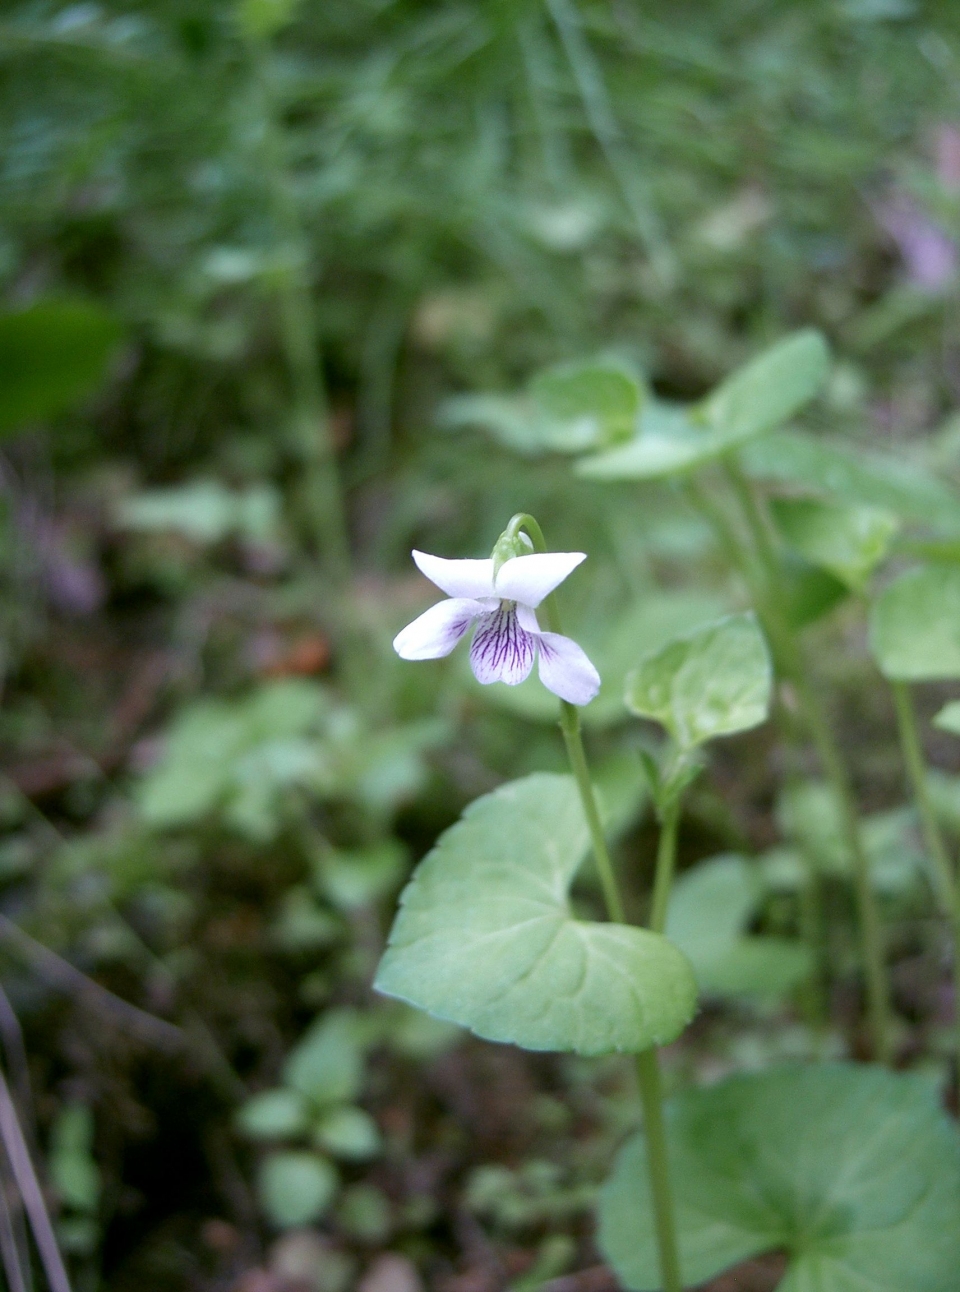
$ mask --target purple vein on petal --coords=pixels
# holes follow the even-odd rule
[[[515,608],[501,605],[497,610],[480,618],[471,648],[470,657],[472,669],[477,680],[483,684],[501,681],[509,685],[516,685],[530,674],[536,653],[537,638],[520,627]]]

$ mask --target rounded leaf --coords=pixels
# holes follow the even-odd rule
[[[934,680],[960,677],[960,568],[949,566],[929,566],[906,572],[888,586],[871,606],[869,633],[871,650],[881,670],[888,678],[904,681]]]
[[[568,776],[536,774],[503,786],[473,803],[426,857],[401,897],[401,907],[375,981],[377,989],[463,1026],[486,1039],[514,1043],[532,1050],[563,1050],[586,1054],[640,1051],[672,1040],[688,1022],[695,1008],[696,986],[687,960],[666,938],[639,928],[574,919],[569,907],[567,890],[588,849],[588,834],[574,780]]]
[[[853,590],[862,589],[876,566],[882,561],[899,526],[897,518],[887,510],[869,506],[847,505],[810,499],[773,499],[772,508],[776,523],[788,544],[814,564],[827,570]]]
[[[668,1138],[681,1271],[685,1286],[699,1285],[734,1263],[766,1251],[786,1250],[790,1261],[782,1289],[853,1292],[944,1292],[955,1285],[960,1259],[960,1136],[938,1105],[934,1089],[926,1079],[863,1066],[834,1064],[776,1069],[759,1074],[735,1077],[705,1090],[686,1090],[668,1105]],[[661,1287],[643,1136],[627,1142],[601,1195],[599,1244],[627,1290],[651,1292]]]
[[[307,1150],[271,1153],[262,1164],[258,1178],[258,1193],[261,1204],[271,1222],[279,1228],[291,1228],[309,1224],[318,1219],[329,1207],[339,1183],[336,1168],[326,1159]]]
[[[373,1118],[364,1110],[353,1106],[341,1106],[331,1109],[321,1117],[315,1128],[314,1140],[318,1147],[324,1148],[334,1156],[345,1160],[360,1161],[376,1156],[382,1146],[379,1130]]]
[[[244,1103],[236,1114],[236,1123],[239,1130],[251,1138],[264,1139],[287,1138],[303,1134],[309,1124],[309,1110],[305,1100],[296,1090],[282,1089],[262,1091]]]
[[[769,710],[773,673],[766,642],[753,613],[728,616],[671,642],[656,653],[649,655],[627,679],[626,706],[639,716],[654,720],[665,727],[683,750],[691,749],[714,737],[731,734],[757,726],[765,720]]]

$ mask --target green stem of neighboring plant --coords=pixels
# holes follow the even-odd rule
[[[691,499],[715,530],[723,550],[744,575],[782,675],[791,682],[801,713],[838,807],[844,840],[852,863],[869,1024],[875,1058],[889,1063],[892,1043],[890,996],[879,913],[870,878],[869,860],[863,843],[852,786],[842,757],[796,637],[786,621],[778,592],[781,573],[776,551],[752,490],[734,463],[726,463],[726,473],[752,538],[752,551],[745,551],[725,513],[694,480],[689,483]]]
[[[660,1266],[664,1292],[682,1292],[663,1108],[662,1089],[656,1048],[636,1055],[636,1067],[644,1119],[649,1177],[654,1209]],[[561,728],[583,806],[609,918],[618,923],[625,922],[624,908],[612,862],[610,858],[582,741],[579,712],[576,707],[561,700]],[[675,855],[676,823],[674,819],[673,828],[661,842],[658,851],[655,893],[662,892],[663,917],[655,930],[662,933]],[[524,529],[540,553],[548,550],[541,530],[535,519],[526,513],[512,517],[506,532],[515,535]],[[543,603],[550,632],[562,632],[556,598],[551,594]],[[679,795],[676,808],[679,814]]]
[[[921,744],[914,706],[908,684],[892,680],[891,685],[896,709],[902,752],[927,849],[934,863],[937,893],[941,907],[950,922],[953,936],[954,1006],[955,1043],[960,1047],[960,887],[943,837],[930,794],[926,764]]]
[[[664,808],[660,828],[650,922],[650,927],[654,932],[663,933],[665,929],[669,899],[675,867],[678,824],[681,806],[681,795],[675,794]]]
[[[667,1142],[662,1107],[662,1087],[657,1049],[652,1048],[636,1056],[636,1069],[644,1115],[648,1167],[652,1191],[657,1238],[664,1292],[679,1292],[682,1288],[676,1234]],[[677,832],[682,796],[677,792],[665,803],[662,813],[650,923],[652,932],[663,934],[665,930],[670,891],[676,863]]]
[[[662,1086],[657,1049],[652,1048],[636,1055],[636,1069],[643,1111],[648,1170],[654,1207],[654,1215],[663,1292],[682,1292],[683,1285],[680,1272],[667,1142],[663,1111]]]
[[[274,224],[281,244],[281,263],[274,275],[282,347],[291,383],[295,436],[304,469],[305,508],[319,560],[328,576],[339,585],[345,581],[349,570],[349,543],[339,473],[335,455],[326,394],[320,366],[319,343],[308,271],[308,249],[292,184],[286,152],[286,144],[278,118],[272,82],[270,49],[263,40],[252,38],[248,42],[263,134],[261,151]]]

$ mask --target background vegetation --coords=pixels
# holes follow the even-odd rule
[[[695,400],[754,353],[800,326],[819,327],[835,349],[831,378],[805,423],[960,483],[960,320],[956,278],[960,215],[960,10],[949,0],[649,0],[269,0],[4,4],[0,21],[0,556],[3,698],[0,714],[0,1027],[6,1070],[78,1288],[274,1292],[472,1292],[613,1287],[593,1246],[589,1206],[636,1108],[627,1068],[493,1047],[372,995],[368,985],[408,871],[467,802],[507,778],[565,765],[549,695],[474,686],[463,663],[401,665],[391,636],[430,601],[408,552],[484,556],[514,511],[534,512],[553,547],[590,553],[563,606],[608,684],[585,721],[617,818],[621,872],[635,911],[648,902],[653,824],[639,789],[641,726],[621,708],[622,675],[643,650],[744,600],[702,519],[669,483],[609,484],[579,479],[510,406],[465,397],[514,394],[547,365],[605,356],[637,373],[661,399]],[[787,879],[798,847],[824,860],[829,983],[720,978],[697,1023],[670,1058],[675,1073],[706,1078],[792,1056],[864,1053],[850,906],[814,765],[793,764],[767,728],[724,744],[690,795],[680,833],[682,865],[726,851],[761,857],[762,892],[731,898],[730,939],[750,931],[795,938],[804,918]],[[865,652],[862,611],[849,600],[810,628],[822,688],[835,712],[886,886],[901,1065],[928,1071],[955,1097],[944,1036],[952,1015],[946,941],[915,881],[922,852],[907,801],[890,700]],[[943,822],[957,831],[960,747],[944,732],[929,737]],[[776,1260],[716,1287],[773,1287]],[[694,946],[715,898],[686,901]],[[931,714],[948,693],[932,688],[918,699]]]

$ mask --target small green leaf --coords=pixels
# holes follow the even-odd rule
[[[289,1056],[283,1070],[283,1082],[316,1104],[331,1104],[351,1101],[359,1092],[363,1073],[363,1053],[358,1037],[357,1019],[353,1010],[343,1008],[330,1011],[320,1016],[308,1030]]]
[[[93,1155],[94,1124],[91,1110],[83,1104],[70,1104],[63,1108],[53,1125],[49,1161],[50,1174],[58,1195],[64,1206],[86,1214],[95,1214],[98,1208],[101,1190],[101,1175]]]
[[[702,991],[722,995],[750,995],[772,998],[784,995],[809,977],[813,966],[809,948],[788,939],[766,936],[746,936],[746,930],[763,896],[760,877],[741,856],[726,854],[708,860],[687,871],[676,881],[670,899],[666,935],[688,956]]]
[[[869,638],[872,652],[882,672],[892,680],[919,681],[960,677],[960,568],[947,566],[929,566],[910,571],[900,576],[883,591],[871,606]]]
[[[378,1127],[372,1117],[362,1109],[351,1106],[339,1106],[326,1112],[317,1123],[314,1133],[314,1141],[318,1147],[325,1149],[335,1157],[351,1161],[363,1161],[375,1156],[381,1151],[382,1143]]]
[[[701,405],[703,418],[714,432],[728,441],[739,444],[783,424],[816,396],[829,373],[830,353],[823,335],[814,330],[803,330],[789,336],[762,353],[728,378]]]
[[[824,493],[844,503],[877,507],[954,536],[960,532],[960,496],[950,486],[907,458],[880,454],[839,439],[790,430],[781,431],[750,443],[739,456],[746,472],[757,479],[777,481]]]
[[[62,413],[91,393],[105,376],[107,366],[121,339],[121,328],[115,317],[93,303],[79,300],[49,300],[15,312],[0,314],[0,434]]]
[[[570,1050],[584,1054],[639,1051],[676,1037],[693,1014],[696,988],[687,960],[665,938],[638,928],[574,919],[568,904],[568,888],[587,851],[588,835],[574,780],[566,776],[538,774],[510,783],[474,802],[424,859],[401,898],[401,907],[375,981],[376,988],[468,1028],[487,1039],[514,1043],[533,1050]]]
[[[855,591],[862,590],[877,564],[882,561],[899,526],[897,518],[888,511],[874,507],[840,504],[808,499],[774,499],[771,505],[776,524],[788,543],[811,562],[829,571]]]
[[[284,1151],[270,1154],[262,1163],[258,1179],[258,1193],[261,1204],[271,1222],[278,1228],[291,1228],[309,1224],[320,1218],[329,1207],[339,1183],[335,1167],[326,1158],[308,1151]]]
[[[960,1139],[927,1080],[863,1066],[831,1065],[779,1069],[730,1079],[708,1089],[683,1091],[668,1107],[668,1139],[683,1286],[699,1285],[740,1260],[776,1249],[786,1250],[790,1262],[779,1292],[943,1292],[954,1285],[960,1262]],[[600,1199],[600,1245],[625,1287],[635,1292],[650,1292],[661,1287],[643,1136],[636,1136],[624,1146]]]
[[[626,705],[634,714],[660,722],[685,751],[716,737],[746,730],[762,723],[768,715],[772,682],[771,664],[766,642],[753,614],[732,615],[678,639],[644,660],[627,679]]]
[[[635,433],[637,418],[643,402],[643,392],[637,380],[620,365],[612,361],[566,363],[537,374],[529,386],[530,395],[546,417],[563,426],[583,426],[587,445],[593,447],[608,444],[631,437]]]
[[[637,437],[626,444],[582,460],[577,464],[577,474],[606,480],[653,478],[689,471],[731,451],[783,423],[816,394],[829,370],[829,352],[820,333],[804,330],[778,343],[722,383],[697,409],[652,403],[645,408]]]
[[[778,582],[780,603],[790,628],[799,630],[818,620],[850,595],[849,587],[828,571],[808,562],[805,558],[788,550],[781,554]]]
[[[254,1139],[279,1139],[302,1135],[309,1128],[309,1106],[301,1094],[292,1089],[272,1089],[255,1095],[240,1107],[236,1115],[237,1128],[244,1134]]]
[[[943,730],[955,735],[960,735],[960,701],[950,701],[937,714],[933,720],[934,725]]]

